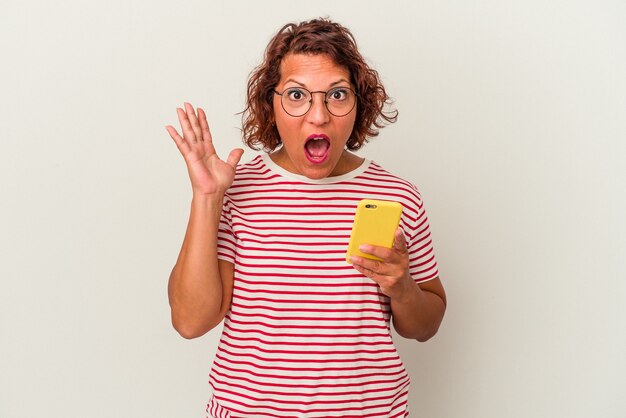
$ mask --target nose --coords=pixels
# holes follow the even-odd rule
[[[308,121],[313,124],[318,125],[322,125],[326,123],[330,120],[330,114],[328,110],[324,101],[325,99],[325,94],[320,92],[315,92],[318,93],[317,98],[313,93],[311,98],[312,102],[311,107],[306,115]]]

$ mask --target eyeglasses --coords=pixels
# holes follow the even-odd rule
[[[327,91],[316,91],[312,92],[302,87],[291,87],[286,89],[281,93],[273,89],[275,94],[281,96],[281,105],[287,114],[294,117],[300,117],[306,114],[310,110],[313,100],[312,96],[315,92],[324,94],[324,104],[329,113],[337,117],[345,116],[351,112],[355,106],[357,94],[351,89],[347,87],[337,87]]]

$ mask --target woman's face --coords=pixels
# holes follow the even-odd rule
[[[312,106],[304,116],[296,117],[289,115],[281,105],[281,96],[274,93],[273,106],[275,121],[283,146],[271,158],[281,167],[293,173],[315,179],[344,174],[355,168],[354,157],[344,149],[353,129],[357,113],[356,105],[347,115],[340,117],[332,115],[324,104],[324,93],[314,93]],[[326,92],[337,87],[355,88],[350,84],[350,75],[347,69],[337,65],[328,55],[288,54],[281,62],[280,70],[281,78],[274,90],[282,94],[286,89],[296,87],[305,88],[311,92],[322,91]]]

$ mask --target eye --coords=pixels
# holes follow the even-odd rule
[[[291,101],[301,101],[306,100],[307,95],[305,91],[301,89],[297,88],[290,88],[285,91],[286,97]]]
[[[337,101],[343,101],[347,99],[349,97],[350,91],[349,89],[340,87],[341,88],[336,88],[329,91],[327,95],[328,99],[328,100]]]

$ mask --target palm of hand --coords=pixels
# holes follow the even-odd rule
[[[177,109],[178,116],[184,136],[179,135],[175,128],[168,126],[166,128],[183,156],[187,166],[194,194],[200,194],[205,195],[225,192],[234,180],[236,166],[243,152],[242,148],[231,151],[226,161],[221,160],[216,153],[204,111],[199,108],[197,116],[191,104],[185,103],[186,111],[182,109]]]

